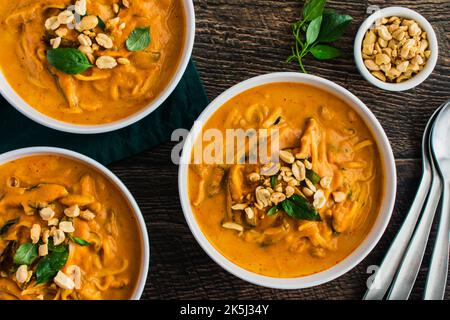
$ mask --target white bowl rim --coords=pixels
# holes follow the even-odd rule
[[[0,166],[11,161],[30,156],[45,155],[57,155],[78,161],[98,171],[115,185],[127,200],[132,208],[135,216],[138,222],[142,240],[142,250],[141,273],[133,294],[130,300],[139,300],[144,290],[148,274],[150,255],[150,251],[149,240],[146,225],[140,209],[136,201],[131,193],[121,180],[110,170],[95,160],[84,155],[67,149],[52,147],[38,146],[40,147],[31,147],[19,149],[0,154]]]
[[[58,120],[48,116],[29,105],[11,86],[0,69],[0,94],[17,110],[25,116],[34,121],[42,125],[59,131],[78,134],[91,134],[104,133],[118,130],[138,122],[161,106],[161,105],[169,96],[174,90],[179,83],[188,65],[192,53],[195,36],[195,14],[193,2],[190,0],[183,0],[186,20],[186,32],[184,48],[176,70],[174,74],[169,82],[161,93],[145,107],[128,117],[110,123],[95,125],[87,125],[75,124]]]
[[[394,6],[392,7],[387,7],[375,12],[364,21],[359,28],[354,41],[354,53],[355,63],[361,75],[371,84],[382,89],[390,91],[403,91],[411,89],[417,86],[426,80],[432,73],[436,65],[438,58],[438,54],[439,48],[436,34],[432,26],[427,19],[417,12],[411,9],[403,7]],[[430,57],[425,66],[424,69],[410,79],[400,83],[388,83],[380,80],[373,76],[365,66],[363,61],[361,49],[362,47],[362,43],[365,33],[376,20],[387,16],[396,16],[403,17],[414,20],[427,32],[427,39],[429,43],[429,49],[431,53]]]
[[[385,174],[383,201],[377,218],[368,234],[362,242],[351,254],[331,268],[308,276],[292,278],[279,278],[264,276],[247,270],[233,263],[223,256],[209,241],[201,230],[194,216],[190,203],[187,190],[188,174],[188,166],[194,139],[192,129],[189,134],[184,145],[180,163],[178,184],[181,203],[184,215],[190,229],[198,243],[209,256],[224,269],[241,279],[260,286],[278,289],[300,289],[323,284],[341,276],[356,266],[371,252],[382,236],[390,220],[394,206],[396,194],[396,171],[393,153],[387,137],[379,122],[365,104],[349,91],[339,85],[320,77],[311,75],[292,72],[277,72],[254,77],[244,81],[230,88],[217,97],[201,114],[197,120],[203,123],[221,106],[235,96],[247,90],[264,84],[284,82],[296,82],[318,87],[335,95],[348,104],[360,115],[370,129],[375,138],[382,157]]]

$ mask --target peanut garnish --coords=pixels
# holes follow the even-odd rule
[[[286,197],[288,198],[292,196],[295,192],[295,189],[291,186],[287,185],[289,186],[286,186],[285,191]]]
[[[362,54],[365,66],[375,77],[384,82],[394,82],[398,83],[410,79],[416,73],[421,71],[430,55],[428,48],[430,43],[426,40],[427,36],[416,21],[396,17],[391,17],[378,20],[375,28],[367,31],[362,44]]]
[[[320,209],[324,206],[326,202],[326,198],[322,190],[317,190],[319,191],[315,192],[314,197],[313,206],[318,209]]]
[[[118,58],[117,61],[119,64],[124,65],[130,64],[130,60],[129,60],[126,58],[120,57],[122,58]]]
[[[95,214],[89,210],[85,210],[80,213],[80,218],[82,218],[84,220],[89,221],[94,219],[95,218]]]
[[[75,231],[74,226],[73,228],[73,223],[70,221],[63,221],[59,223],[59,230],[60,230],[66,233],[71,233]]]
[[[60,23],[57,16],[55,16],[48,18],[45,22],[45,28],[48,30],[55,30],[59,28],[60,24]]]
[[[56,35],[60,37],[65,37],[67,35],[68,31],[68,29],[63,27],[59,27],[61,28],[58,28],[55,32]]]
[[[55,37],[57,38],[50,39],[50,45],[51,45],[53,49],[55,49],[59,47],[61,43],[61,37]]]
[[[117,66],[117,62],[116,61],[113,57],[109,56],[101,56],[96,60],[96,64],[99,69],[111,69]]]
[[[98,24],[98,20],[97,16],[91,15],[90,15],[82,18],[82,19],[78,25],[77,28],[77,30],[82,32],[82,31],[94,29]]]
[[[343,202],[346,198],[346,194],[343,192],[337,191],[339,192],[334,192],[332,193],[334,201],[337,203]]]
[[[48,247],[47,243],[45,243],[41,245],[40,244],[38,250],[39,256],[46,256],[48,253]]]
[[[74,15],[72,11],[67,10],[60,12],[57,18],[58,18],[58,22],[61,24],[67,24],[71,23],[74,19]]]
[[[90,47],[92,45],[92,41],[87,35],[83,34],[79,34],[77,38],[79,42],[82,46],[86,46]]]
[[[232,206],[231,205],[231,209],[236,210],[243,210],[248,207],[248,205],[244,203],[238,203],[240,204],[236,204]]]
[[[113,46],[113,42],[111,38],[105,34],[103,33],[99,33],[98,35],[97,33],[96,39],[95,37],[97,43],[101,46],[107,49],[111,49]]]
[[[39,212],[40,217],[44,220],[47,221],[51,219],[52,219],[55,214],[54,210],[50,207],[46,207],[42,209]]]
[[[258,186],[255,191],[255,195],[258,205],[259,205],[263,208],[266,207],[270,205],[270,200],[271,194],[269,190],[264,188],[265,187]]]
[[[86,10],[87,12],[86,5],[86,0],[79,0],[75,2],[75,12],[81,16],[87,15],[86,14]]]
[[[16,273],[16,281],[21,284],[26,282],[28,277],[28,269],[27,265],[20,265],[17,270]]]
[[[55,284],[57,284],[60,288],[68,290],[72,290],[75,288],[75,284],[73,280],[71,278],[61,271],[58,271],[58,272],[55,278],[54,279]]]
[[[81,288],[81,281],[82,275],[80,267],[76,265],[71,265],[67,267],[67,272],[69,276],[70,276],[74,283],[75,287],[77,290]]]
[[[79,50],[85,54],[87,55],[88,54],[92,54],[93,51],[91,47],[89,46],[84,46],[82,45],[78,47],[78,51]]]
[[[63,231],[61,230],[56,229],[53,233],[53,242],[55,246],[60,244],[64,242],[65,238],[65,235]]]
[[[35,244],[39,241],[41,233],[41,226],[38,224],[34,224],[30,230],[30,237],[32,241],[33,244]]]
[[[273,204],[276,205],[280,203],[286,199],[286,195],[280,192],[275,192],[271,194],[270,199]]]
[[[285,150],[280,150],[279,155],[281,160],[289,164],[290,164],[294,163],[295,159],[294,155],[290,152]]]
[[[76,217],[80,215],[80,210],[78,205],[76,205],[69,207],[64,210],[64,214],[68,217],[72,218]]]
[[[240,225],[236,223],[232,222],[226,222],[222,224],[222,228],[223,227],[227,229],[235,230],[241,232],[243,231],[243,227]]]

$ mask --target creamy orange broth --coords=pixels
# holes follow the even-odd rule
[[[328,188],[322,188],[320,182],[316,187],[324,192],[326,205],[317,211],[322,221],[297,220],[288,216],[282,209],[272,216],[267,213],[270,206],[260,209],[253,205],[255,189],[259,182],[249,182],[249,173],[258,172],[259,165],[190,165],[188,177],[189,196],[195,217],[202,231],[214,247],[232,262],[246,269],[263,275],[277,277],[295,277],[309,275],[330,268],[346,257],[359,245],[369,232],[378,214],[383,190],[383,171],[378,148],[371,133],[360,117],[347,105],[335,96],[320,89],[306,85],[291,83],[276,83],[253,88],[233,98],[217,110],[206,123],[203,129],[216,128],[222,131],[231,128],[278,128],[280,132],[280,148],[295,154],[301,154],[312,163],[312,170],[322,177],[332,177],[331,184]],[[230,205],[246,203],[253,208],[256,218],[249,219],[246,212],[241,210],[231,210]],[[295,193],[313,202],[313,198],[303,192],[304,180],[296,188]],[[228,221],[243,226],[242,232],[222,227]],[[345,201],[335,202],[333,191],[345,195]],[[291,166],[283,162],[283,166]]]
[[[79,162],[58,156],[32,156],[13,161],[0,166],[0,229],[9,221],[14,221],[11,227],[0,236],[0,299],[129,299],[134,292],[140,272],[142,246],[137,222],[127,201],[116,187],[105,177],[95,170]],[[52,280],[41,285],[37,285],[37,270],[42,257],[37,258],[27,269],[33,271],[31,278],[25,283],[19,283],[17,276],[18,265],[11,260],[19,245],[32,242],[32,226],[38,224],[41,229],[38,245],[45,244],[44,236],[45,230],[50,231],[49,241],[47,239],[48,256],[51,252],[48,242],[54,240],[52,228],[61,228],[60,223],[50,227],[50,220],[44,220],[40,212],[48,207],[56,212],[53,218],[63,221],[71,221],[75,230],[72,234],[66,233],[64,242],[60,245],[67,245],[69,249],[68,260],[60,271],[70,276],[71,266],[78,266],[81,272],[81,287],[70,290],[61,288]],[[78,205],[81,211],[79,216],[70,218],[66,215],[65,209]],[[90,246],[82,246],[73,242],[69,235],[88,241]],[[87,219],[85,215],[88,210],[94,217]]]
[[[80,124],[101,124],[113,122],[127,117],[142,109],[158,96],[172,78],[179,64],[185,37],[185,17],[181,0],[129,0],[129,8],[122,6],[118,14],[121,23],[109,27],[109,21],[116,16],[112,8],[113,4],[122,4],[120,0],[87,0],[87,11],[89,15],[99,16],[106,24],[107,28],[104,32],[97,26],[92,32],[106,34],[112,38],[114,45],[112,49],[93,51],[94,58],[104,55],[129,59],[130,63],[126,65],[119,65],[112,69],[100,69],[95,66],[79,75],[69,75],[57,70],[47,62],[46,50],[50,48],[49,39],[56,37],[55,31],[46,30],[44,26],[47,18],[57,15],[65,8],[76,2],[69,0],[0,0],[0,41],[2,45],[0,52],[0,68],[13,89],[30,105],[39,111],[53,118],[66,122]],[[150,27],[151,43],[144,51],[131,52],[126,49],[125,42],[131,32],[138,27]],[[77,32],[72,29],[63,37],[60,47],[78,47]],[[123,22],[127,25],[122,31],[119,26]]]

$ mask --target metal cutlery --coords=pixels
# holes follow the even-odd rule
[[[450,146],[449,142],[450,136],[450,103],[447,103],[439,114],[434,124],[431,139],[432,153],[440,176],[444,184],[444,186],[438,231],[434,247],[426,285],[424,299],[429,300],[443,299],[446,287],[448,271],[449,248],[450,207]]]
[[[427,282],[427,286],[424,299],[442,299],[445,292],[448,269],[448,261],[450,214],[450,149],[447,142],[450,138],[450,105],[447,101],[437,109],[428,122],[424,132],[422,144],[423,173],[416,197],[400,230],[394,240],[363,299],[368,300],[381,300],[389,289],[387,299],[408,299],[420,269],[438,204],[442,194],[443,186],[442,181],[446,181],[439,229]],[[437,152],[433,152],[434,145],[438,146]],[[433,130],[438,127],[437,131]],[[437,123],[437,119],[441,120]]]
[[[423,136],[422,147],[422,169],[423,175],[417,192],[417,196],[412,204],[403,224],[381,264],[373,280],[372,284],[368,289],[363,299],[366,300],[382,300],[389,288],[404,254],[413,233],[431,184],[432,178],[432,172],[429,158],[428,145],[429,138],[434,121],[441,108],[438,108],[427,123]]]

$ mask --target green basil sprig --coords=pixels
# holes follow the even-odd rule
[[[47,50],[47,59],[49,63],[57,69],[65,73],[70,74],[78,74],[83,72],[92,67],[86,56],[80,50],[72,48],[59,48],[55,49],[51,49]]]
[[[143,50],[149,46],[151,41],[150,30],[149,26],[144,28],[137,28],[132,31],[126,41],[126,46],[129,51],[139,51]]]
[[[326,0],[308,0],[305,4],[303,9],[302,18],[292,25],[292,31],[295,42],[292,48],[292,53],[287,60],[289,62],[297,61],[303,73],[307,73],[303,63],[303,58],[310,53],[318,60],[326,60],[335,58],[340,56],[341,52],[339,49],[329,45],[328,43],[336,41],[340,39],[352,20],[352,16],[339,14],[332,10],[325,10]]]

